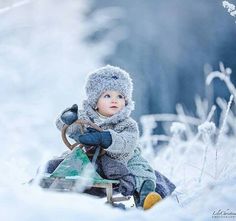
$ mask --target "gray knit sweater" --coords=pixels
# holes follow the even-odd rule
[[[124,108],[118,113],[104,120],[101,120],[95,110],[85,100],[83,105],[84,109],[78,111],[78,118],[81,119],[89,120],[95,123],[99,126],[104,130],[110,131],[112,139],[112,143],[106,150],[106,155],[112,158],[117,160],[127,166],[131,173],[135,176],[136,182],[136,187],[139,191],[144,180],[148,179],[153,180],[156,184],[156,177],[154,171],[149,164],[141,155],[139,140],[139,132],[137,122],[129,116],[131,111],[129,105]],[[80,129],[75,125],[70,125],[67,131],[68,135],[70,135]],[[56,122],[56,126],[60,131],[64,125],[59,116]]]

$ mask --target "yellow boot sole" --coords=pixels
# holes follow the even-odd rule
[[[144,201],[143,208],[145,210],[149,209],[155,205],[157,203],[162,200],[162,198],[159,194],[155,192],[150,192],[152,193],[149,193],[146,197]]]

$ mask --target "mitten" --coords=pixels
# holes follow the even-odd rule
[[[94,146],[98,145],[106,149],[112,144],[112,139],[111,135],[109,131],[104,131],[100,132],[94,129],[88,129],[89,132],[81,135],[79,135],[78,140],[79,138],[79,142],[85,145],[89,145]]]
[[[70,125],[75,122],[78,118],[78,108],[77,104],[75,104],[70,108],[68,108],[64,110],[61,116],[61,120],[64,121],[62,122],[68,125]]]

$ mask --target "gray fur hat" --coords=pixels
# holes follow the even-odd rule
[[[133,85],[132,80],[129,75],[126,71],[118,67],[116,67],[109,65],[107,65],[94,71],[89,74],[85,88],[87,96],[87,101],[89,105],[93,108],[95,108],[98,100],[102,93],[103,93],[108,90],[112,90],[119,91],[125,98],[126,102],[126,106],[128,105],[132,110],[133,103],[132,99]]]

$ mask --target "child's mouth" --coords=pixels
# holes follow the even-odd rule
[[[116,106],[112,106],[109,108],[119,108]]]

